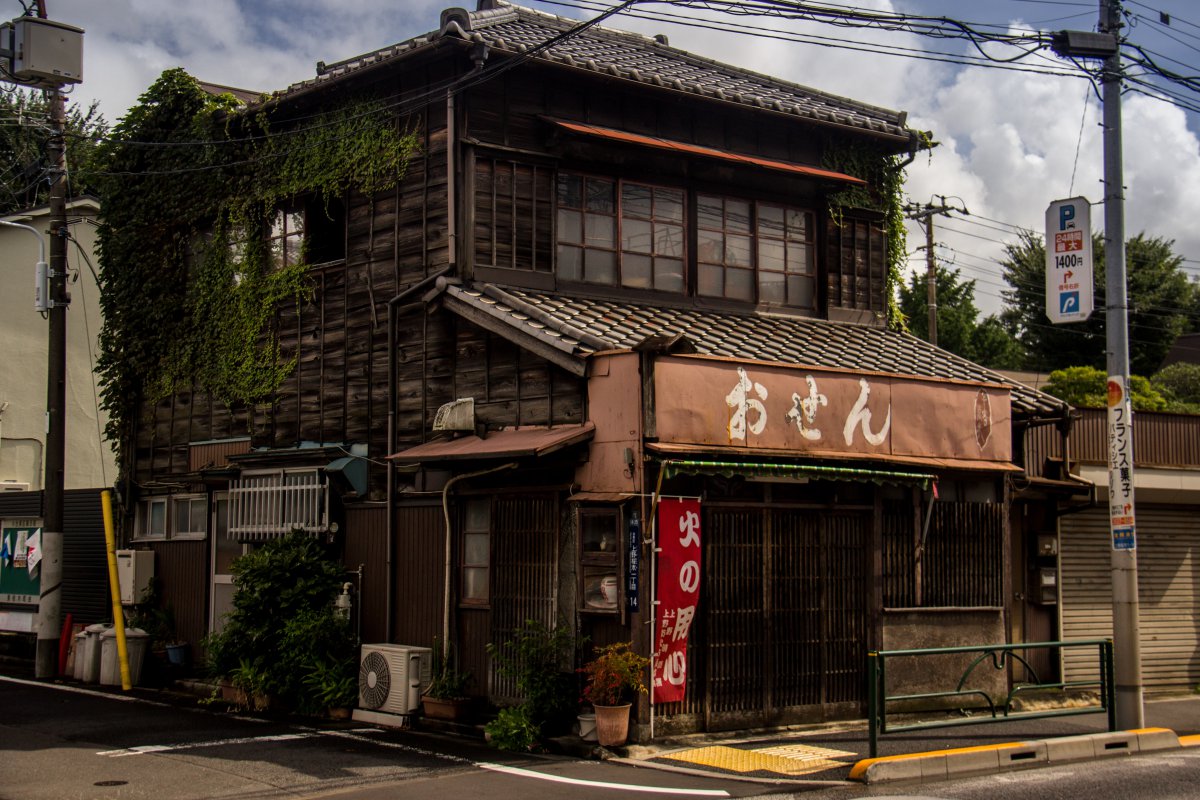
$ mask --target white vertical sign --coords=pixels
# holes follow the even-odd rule
[[[1046,315],[1053,324],[1086,321],[1093,310],[1093,259],[1089,201],[1085,198],[1078,197],[1052,202],[1046,211]]]

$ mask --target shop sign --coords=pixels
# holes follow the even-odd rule
[[[628,540],[626,584],[625,594],[628,612],[635,613],[639,611],[639,591],[641,548],[640,521],[636,511],[631,515],[628,525]]]
[[[701,570],[701,522],[699,501],[692,499],[662,499],[658,508],[657,542],[658,546],[656,636],[652,664],[653,703],[658,704],[682,701],[685,693],[687,658],[687,636],[696,612],[699,597]]]
[[[1113,550],[1136,550],[1136,530],[1134,514],[1134,490],[1132,440],[1130,427],[1131,405],[1128,395],[1124,388],[1124,380],[1119,376],[1108,376],[1107,392],[1109,443],[1109,490],[1111,545]]]

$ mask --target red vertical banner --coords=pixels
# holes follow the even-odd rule
[[[656,638],[653,659],[653,699],[656,704],[683,701],[685,692],[687,661],[687,635],[695,615],[699,597],[701,572],[701,539],[700,502],[696,500],[665,499],[659,502],[657,539],[658,555],[656,586],[657,591]]]

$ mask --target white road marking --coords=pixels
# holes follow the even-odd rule
[[[174,745],[145,745],[106,751],[96,752],[98,756],[116,757],[207,748],[266,742],[288,741],[312,738],[319,736],[321,732],[314,731],[303,733],[281,734],[251,737],[242,737],[181,743]]]
[[[710,797],[730,797],[726,790],[713,790],[647,786],[571,778],[547,774],[519,768],[484,762],[480,762],[475,765],[483,769],[522,777],[533,778],[559,783],[596,788],[605,788],[636,792],[662,794],[674,794]]]

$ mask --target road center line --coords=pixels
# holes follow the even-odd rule
[[[522,777],[539,779],[559,783],[596,788],[606,788],[634,792],[662,794],[672,794],[711,797],[730,797],[726,790],[713,790],[647,786],[571,778],[547,774],[515,767],[483,762],[478,762],[477,766],[483,769]]]

